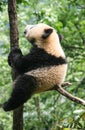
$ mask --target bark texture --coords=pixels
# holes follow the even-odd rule
[[[16,0],[8,0],[8,14],[9,18],[10,32],[10,49],[14,48],[15,47],[19,47],[19,39],[18,26],[17,19],[16,4]],[[13,115],[13,130],[23,130],[23,106],[19,107],[18,109],[14,110]],[[17,75],[18,77],[18,73],[14,68],[13,66],[12,72],[12,76],[13,80],[16,79]]]

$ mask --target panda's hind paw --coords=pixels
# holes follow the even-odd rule
[[[9,108],[8,102],[5,102],[2,106],[2,107],[4,110],[5,111],[10,111],[10,106]]]

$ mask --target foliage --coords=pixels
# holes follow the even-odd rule
[[[65,0],[53,0],[27,0],[21,1],[23,0],[18,0],[17,3],[18,23],[19,27],[20,43],[20,47],[24,51],[22,52],[27,53],[30,47],[30,45],[26,40],[23,35],[24,29],[27,23],[28,24],[35,24],[39,22],[43,22],[48,24],[54,27],[57,31],[63,35],[63,40],[61,44],[65,50],[66,56],[67,54],[68,64],[68,71],[66,80],[71,82],[74,84],[70,87],[66,89],[71,93],[84,99],[85,99],[85,89],[84,91],[85,85],[85,81],[84,83],[85,75],[85,15],[84,17],[85,11],[85,4],[84,0],[69,0],[71,1]],[[37,95],[33,96],[25,105],[24,112],[24,130],[85,130],[85,111],[84,107],[70,101],[56,92],[46,92],[48,93],[44,93]],[[10,93],[12,84],[11,77],[11,73],[10,68],[7,63],[7,56],[9,52],[9,25],[7,11],[7,4],[5,0],[1,0],[0,3],[0,11],[1,9],[0,16],[0,69],[0,107],[4,101],[8,98]],[[12,128],[12,113],[5,113],[1,108],[0,110],[0,130],[8,130],[6,129],[11,130]]]

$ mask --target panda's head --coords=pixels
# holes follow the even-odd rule
[[[41,23],[40,24],[32,25],[27,25],[24,32],[25,36],[28,40],[29,41],[34,45],[36,45],[40,47],[44,46],[42,45],[51,44],[56,44],[56,42],[59,42],[59,39],[57,34],[55,30],[56,29],[54,29],[48,25]]]
[[[47,52],[51,54],[56,56],[60,56],[65,57],[64,53],[61,47],[60,42],[59,36],[56,31],[55,29],[48,25],[41,23],[34,25],[27,25],[24,32],[25,36],[29,42],[31,42],[33,46],[38,46],[36,47],[42,48]]]

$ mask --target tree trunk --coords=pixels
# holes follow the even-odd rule
[[[8,13],[9,17],[10,31],[10,49],[12,49],[12,48],[17,46],[18,48],[19,46],[19,38],[18,27],[17,20],[16,5],[16,0],[8,0]],[[14,110],[13,115],[13,130],[23,130],[23,106],[19,107],[18,109]],[[17,75],[18,77],[18,73],[13,67],[12,72],[12,76],[13,80],[16,79]]]

